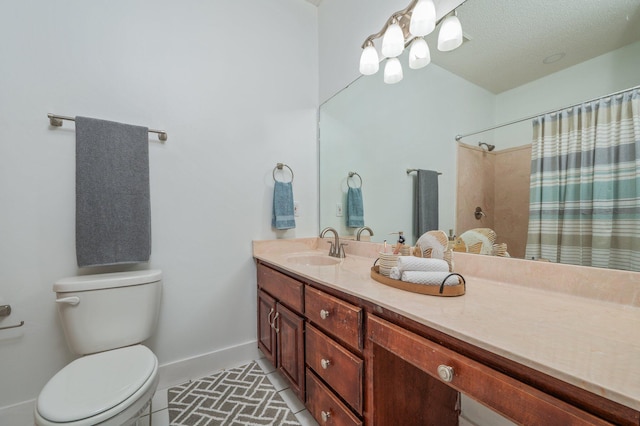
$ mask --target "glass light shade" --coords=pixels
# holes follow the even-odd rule
[[[419,0],[415,6],[412,12],[409,29],[411,34],[416,37],[421,37],[431,33],[435,29],[436,23],[436,9],[433,0]]]
[[[424,67],[429,64],[431,59],[430,55],[430,51],[427,43],[423,37],[416,38],[411,44],[411,47],[409,53],[409,67],[412,69],[419,69]]]
[[[395,84],[403,79],[403,74],[402,67],[398,58],[395,57],[387,59],[385,67],[384,72],[384,82],[388,84]]]
[[[378,54],[374,46],[371,44],[364,48],[361,55],[359,69],[361,74],[366,75],[372,75],[376,73],[379,69],[379,59]]]
[[[461,24],[457,16],[453,15],[448,17],[443,21],[438,38],[438,50],[443,51],[449,51],[453,50],[461,45],[463,37]]]
[[[399,56],[403,52],[404,48],[404,36],[402,30],[396,20],[387,29],[383,37],[381,51],[383,56],[390,58]]]

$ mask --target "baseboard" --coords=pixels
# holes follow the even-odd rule
[[[221,370],[239,366],[251,361],[262,357],[258,350],[256,340],[252,340],[238,345],[222,349],[212,352],[181,360],[159,366],[160,378],[158,389],[163,389],[182,384],[191,380],[199,379]]]
[[[257,347],[257,341],[254,340],[212,352],[181,360],[161,365],[159,369],[160,376],[158,389],[163,389],[207,376],[221,370],[239,366],[262,357]],[[36,399],[18,403],[10,406],[0,407],[0,425],[23,426],[34,426],[34,420],[33,415]]]
[[[10,406],[0,407],[0,425],[25,426],[34,426],[34,409],[36,400],[34,399],[15,404]]]

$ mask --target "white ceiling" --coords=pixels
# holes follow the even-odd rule
[[[441,53],[435,48],[437,37],[435,30],[427,39],[431,48],[433,62],[454,73],[494,93],[502,92],[640,40],[640,0],[468,0],[458,8],[458,16],[462,24],[463,32],[472,39],[452,52]],[[562,60],[548,64],[544,63],[545,58],[563,54]]]
[[[502,92],[640,40],[640,0],[468,0],[457,9],[464,33],[470,40],[454,51],[445,53],[437,51],[437,29],[427,37],[434,63],[494,93]],[[545,58],[565,54],[558,62],[544,64]],[[376,31],[384,22],[372,22],[370,27]],[[305,0],[318,6],[322,0]]]

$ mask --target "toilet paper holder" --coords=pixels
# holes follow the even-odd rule
[[[0,305],[0,317],[5,317],[10,315],[12,310],[10,305]],[[20,321],[20,323],[15,325],[0,327],[0,331],[3,330],[21,327],[24,325],[24,321]]]

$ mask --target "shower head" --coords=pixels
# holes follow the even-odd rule
[[[482,142],[478,142],[478,146],[482,147],[483,145],[486,146],[486,150],[489,151],[493,151],[495,149],[495,145],[489,144]]]

